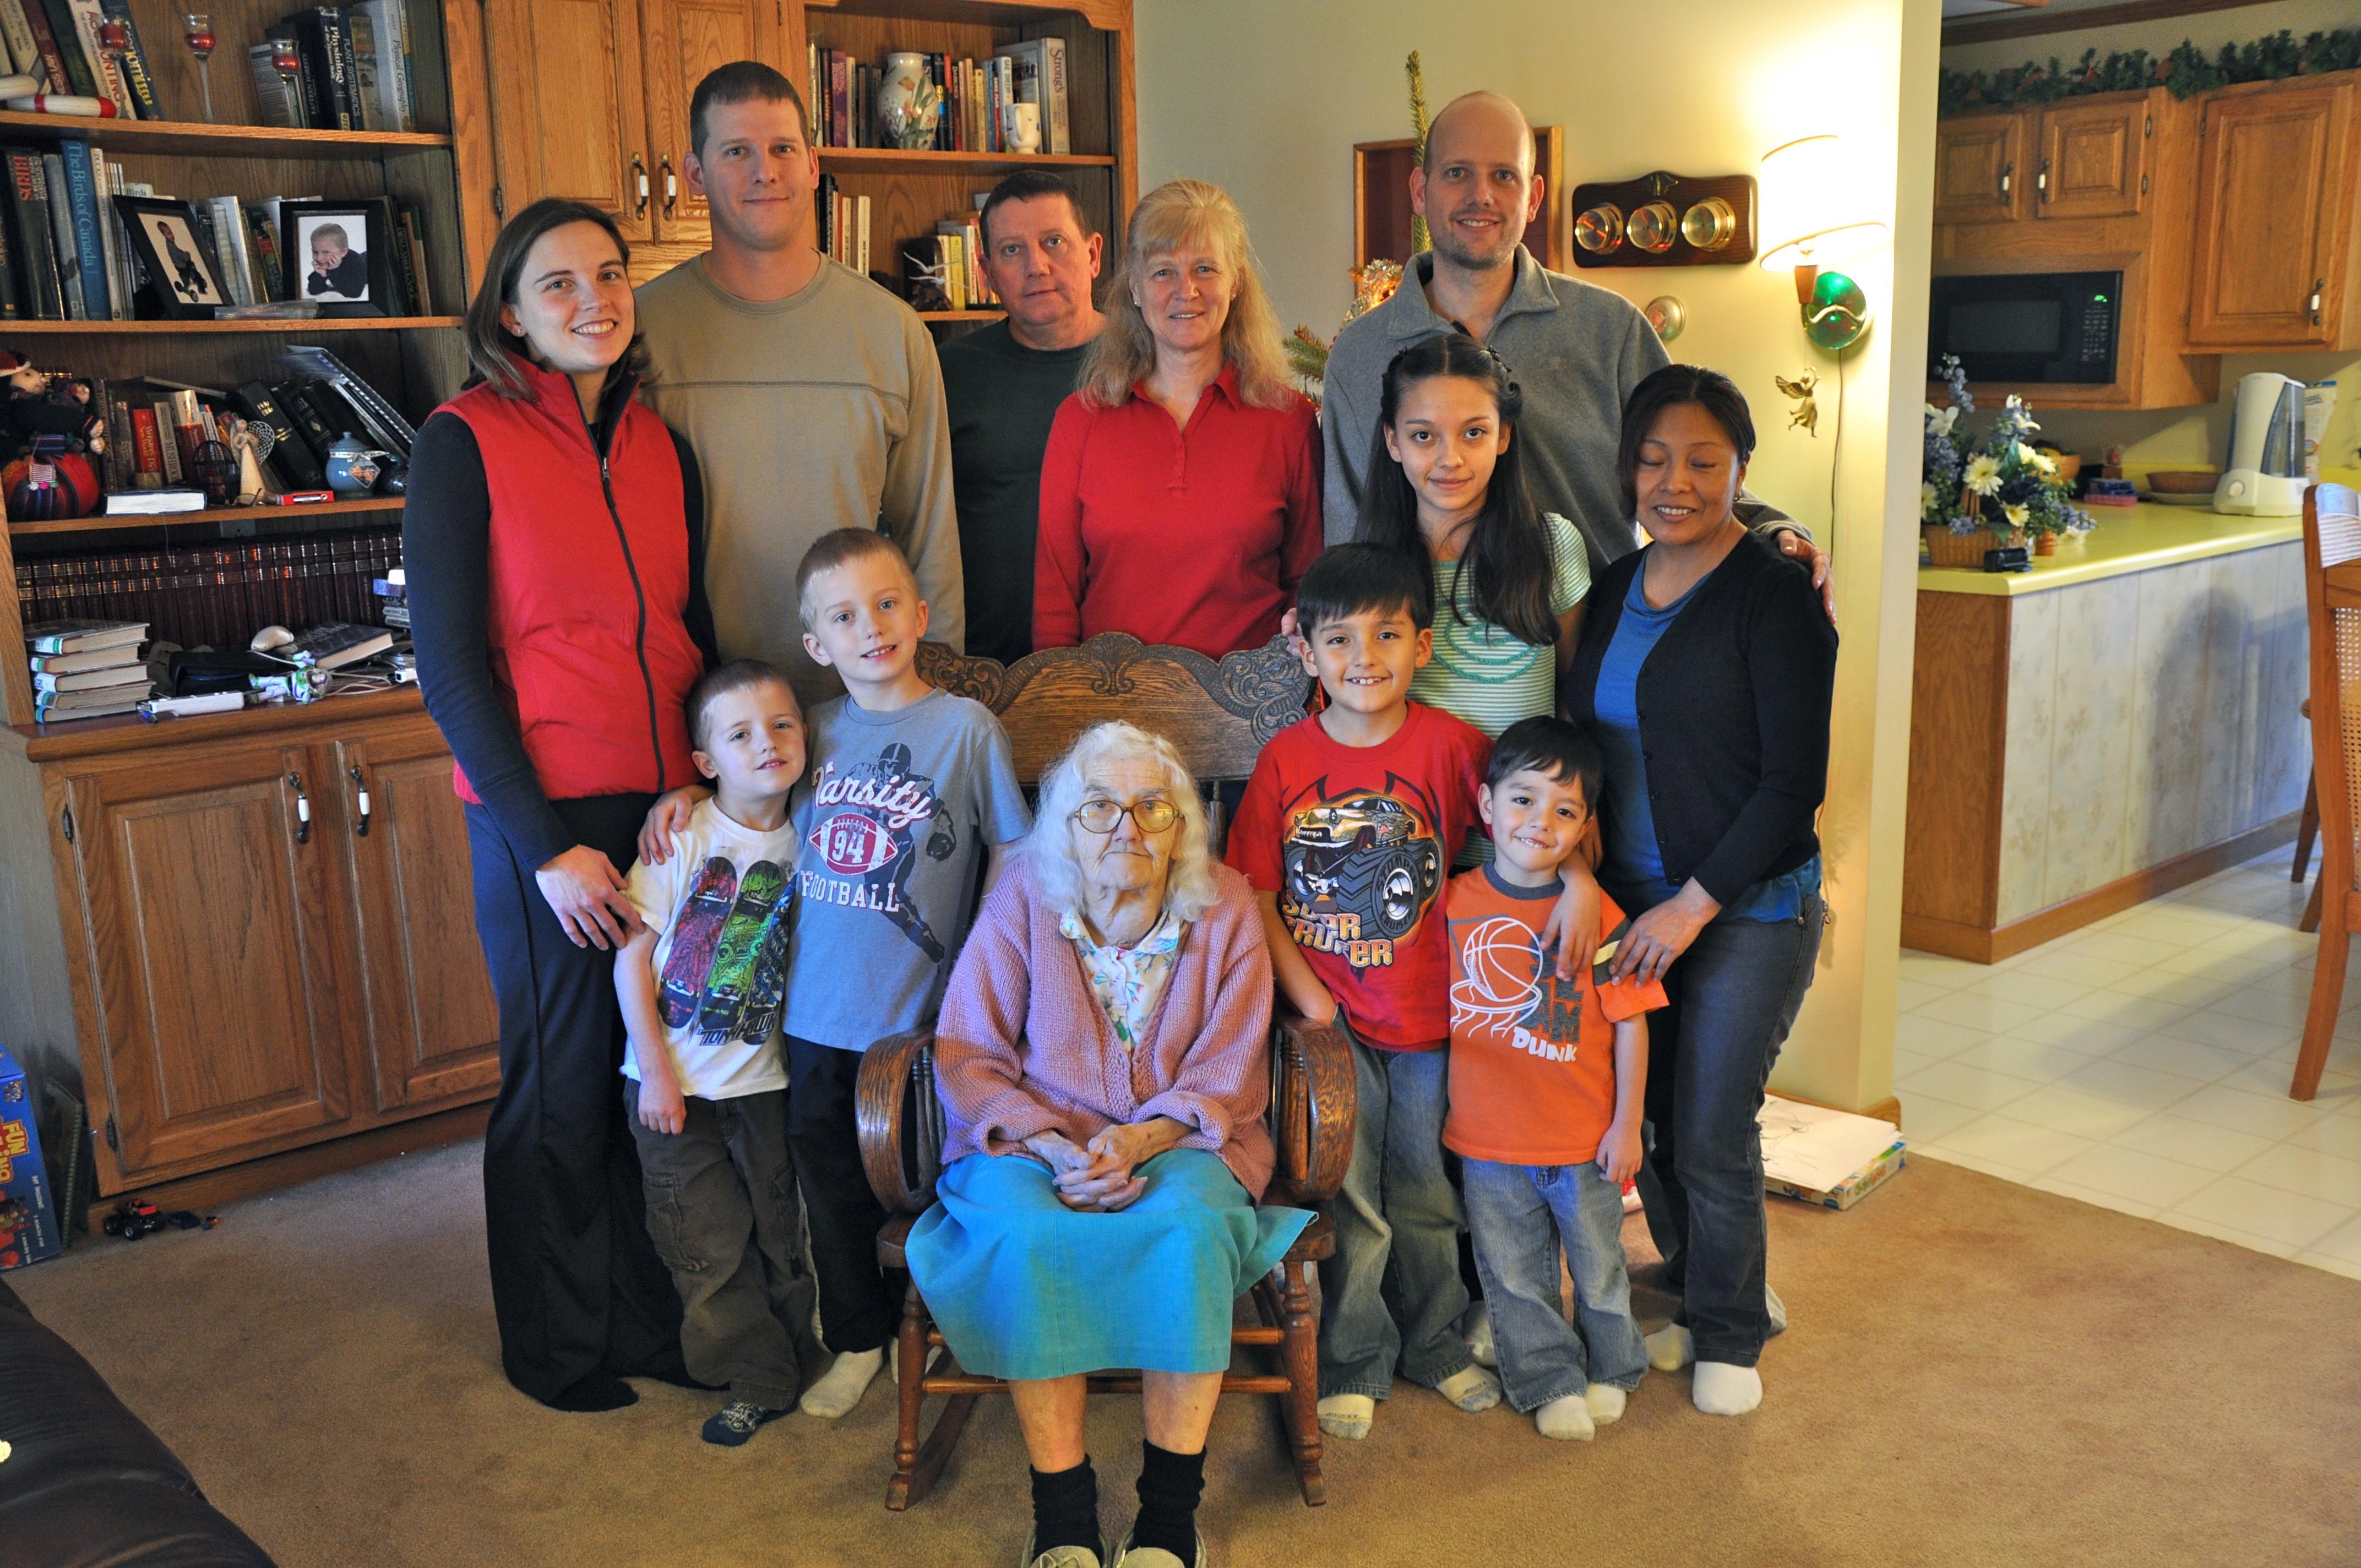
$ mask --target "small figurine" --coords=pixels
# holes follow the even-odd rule
[[[93,395],[87,383],[66,377],[53,377],[38,369],[19,352],[0,350],[0,374],[7,382],[6,413],[7,433],[16,439],[16,455],[34,433],[49,433],[82,439],[91,453],[104,454],[105,443],[104,421],[87,408]]]
[[[237,462],[237,488],[236,506],[257,506],[266,499],[268,493],[260,465],[276,442],[268,426],[233,415],[228,417],[224,427],[226,444]]]
[[[1774,380],[1781,393],[1790,398],[1800,400],[1798,406],[1791,413],[1789,428],[1803,427],[1810,436],[1817,437],[1817,409],[1815,394],[1818,380],[1817,373],[1808,370],[1794,380],[1774,375]]]
[[[8,383],[5,400],[0,400],[0,495],[5,496],[7,515],[16,521],[85,516],[96,509],[102,497],[100,480],[83,454],[103,454],[105,444],[104,421],[88,408],[93,392],[86,382],[38,371],[20,352],[0,351],[0,376]]]

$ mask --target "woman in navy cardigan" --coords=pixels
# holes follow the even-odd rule
[[[1614,960],[1619,976],[1662,980],[1671,1005],[1653,1015],[1645,1104],[1653,1136],[1647,1173],[1650,1225],[1684,1302],[1675,1326],[1650,1337],[1651,1361],[1664,1370],[1696,1360],[1693,1401],[1708,1414],[1742,1414],[1761,1400],[1757,1358],[1769,1333],[1763,1171],[1755,1119],[1766,1080],[1812,978],[1824,918],[1815,816],[1825,792],[1837,637],[1805,570],[1752,534],[1732,514],[1755,439],[1750,413],[1736,387],[1716,372],[1675,364],[1643,378],[1627,400],[1618,464],[1626,504],[1653,542],[1602,573],[1560,696],[1571,718],[1593,725],[1607,758],[1599,883],[1634,918]]]

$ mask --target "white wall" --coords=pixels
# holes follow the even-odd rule
[[[1403,60],[1421,50],[1431,107],[1479,86],[1510,93],[1537,124],[1565,126],[1567,185],[1667,169],[1687,174],[1753,173],[1763,151],[1802,134],[1839,132],[1861,172],[1860,209],[1892,225],[1895,243],[1850,268],[1869,291],[1879,324],[1845,359],[1840,462],[1835,366],[1803,339],[1790,276],[1751,266],[1587,273],[1638,302],[1670,291],[1686,303],[1690,321],[1673,355],[1730,373],[1752,402],[1762,438],[1749,486],[1808,522],[1838,556],[1842,638],[1829,804],[1823,819],[1834,920],[1818,980],[1775,1082],[1797,1093],[1843,1106],[1871,1105],[1889,1094],[1915,585],[1918,429],[1926,313],[1937,8],[1931,0],[1697,0],[1654,8],[1614,0],[1468,0],[1449,6],[1389,0],[1138,0],[1137,82],[1143,189],[1183,174],[1216,181],[1241,203],[1284,323],[1333,334],[1350,298],[1352,143],[1411,135]],[[1823,374],[1819,434],[1789,429],[1773,376]]]
[[[2323,444],[2323,463],[2334,467],[2361,464],[2361,359],[2349,353],[2278,353],[2223,356],[2220,400],[2212,405],[2135,412],[2050,411],[2040,414],[2045,435],[2095,460],[2112,446],[2121,447],[2131,477],[2143,480],[2148,468],[2224,465],[2236,382],[2245,374],[2267,369],[2308,381],[2338,380],[2341,398]],[[2070,66],[2094,46],[2102,55],[2140,48],[2159,59],[2186,39],[2212,57],[2225,42],[2241,44],[2288,29],[2301,38],[2310,33],[2361,26],[2361,5],[2353,0],[2273,0],[2268,3],[2191,16],[1946,48],[1939,54],[1943,68],[1960,71],[1989,71],[2056,58]]]

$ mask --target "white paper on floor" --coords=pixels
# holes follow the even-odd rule
[[[1874,1161],[1896,1142],[1898,1128],[1892,1123],[1767,1095],[1758,1116],[1766,1179],[1789,1182],[1817,1191],[1831,1190]]]

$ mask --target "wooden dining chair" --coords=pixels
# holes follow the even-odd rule
[[[2320,824],[2316,767],[2314,773],[2307,774],[2307,790],[2300,814],[2290,880],[2301,884],[2308,874]],[[2319,929],[2325,880],[2314,885],[2298,926],[2299,932],[2310,934]],[[2309,725],[2312,716],[2312,704],[2308,697],[2300,704],[2300,715]]]
[[[1263,743],[1305,713],[1312,680],[1282,641],[1216,661],[1185,649],[1149,646],[1113,632],[1074,648],[1038,652],[1011,665],[952,655],[936,644],[921,643],[920,668],[934,684],[992,707],[1010,736],[1019,778],[1030,787],[1089,726],[1119,717],[1160,733],[1174,744],[1213,806],[1213,853],[1223,847],[1218,785],[1247,777]],[[1355,1109],[1354,1068],[1344,1034],[1286,1014],[1273,1026],[1268,1127],[1277,1147],[1277,1167],[1264,1203],[1315,1210],[1316,1215],[1278,1266],[1251,1289],[1258,1322],[1233,1329],[1234,1362],[1222,1392],[1278,1395],[1300,1491],[1310,1507],[1325,1501],[1317,1414],[1317,1324],[1311,1303],[1311,1265],[1334,1255],[1334,1229],[1323,1208],[1340,1188],[1351,1153]],[[867,1051],[856,1087],[859,1137],[869,1180],[890,1217],[877,1242],[881,1266],[906,1271],[905,1242],[916,1220],[932,1202],[945,1127],[934,1081],[933,1033],[925,1029],[883,1039]],[[949,1356],[930,1371],[927,1360],[944,1342],[914,1280],[906,1290],[895,1355],[900,1398],[895,1463],[884,1506],[902,1510],[924,1498],[937,1483],[980,1397],[1006,1390],[1001,1380],[964,1371]],[[1091,1376],[1093,1393],[1137,1393],[1141,1379],[1136,1370]],[[1276,1350],[1268,1371],[1237,1365],[1236,1347]],[[922,1403],[930,1394],[948,1397],[931,1431],[921,1441]]]
[[[2356,883],[2355,801],[2361,794],[2361,499],[2350,487],[2323,483],[2307,489],[2303,513],[2304,564],[2310,638],[2311,717],[2322,848],[2320,944],[2305,1025],[2290,1091],[2291,1098],[2308,1102],[2317,1091],[2340,1010],[2352,930],[2361,916],[2361,886]]]

